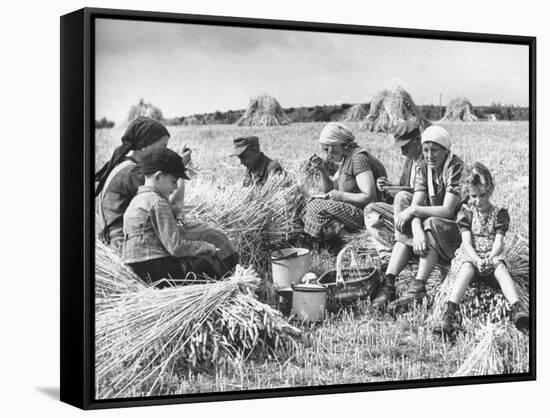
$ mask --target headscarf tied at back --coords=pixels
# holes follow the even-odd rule
[[[349,128],[342,124],[334,122],[329,122],[323,129],[320,134],[319,141],[321,144],[328,145],[355,145],[355,136]]]
[[[121,139],[122,145],[115,149],[110,160],[95,174],[95,179],[98,183],[95,193],[95,197],[101,192],[110,173],[124,158],[130,150],[138,150],[154,143],[165,136],[170,136],[166,127],[161,123],[151,118],[140,116],[129,125]]]

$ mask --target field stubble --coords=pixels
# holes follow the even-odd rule
[[[464,332],[451,346],[431,333],[434,318],[427,314],[425,306],[394,318],[373,314],[365,307],[353,313],[347,312],[327,318],[321,325],[310,329],[305,333],[304,343],[293,356],[282,362],[272,359],[257,363],[235,362],[231,369],[213,370],[208,374],[188,374],[170,389],[169,393],[187,393],[243,390],[320,385],[449,377],[457,372],[478,342],[487,340],[487,331],[492,325],[474,321],[466,325]],[[287,126],[265,128],[216,125],[169,127],[171,137],[169,146],[177,150],[185,144],[193,150],[193,165],[212,186],[240,182],[245,172],[235,157],[230,157],[233,137],[255,134],[260,138],[262,149],[270,157],[278,159],[289,172],[296,173],[302,162],[314,153],[321,154],[317,138],[325,123],[298,123]],[[441,124],[450,132],[453,143],[452,151],[467,163],[478,161],[488,166],[493,173],[496,185],[493,203],[508,208],[512,220],[510,230],[529,239],[529,125],[525,122],[474,122]],[[507,335],[500,343],[501,361],[494,367],[482,368],[480,373],[520,373],[529,371],[528,336],[518,332],[506,321],[497,331]],[[359,131],[359,123],[346,123],[355,133],[359,144],[365,147],[384,163],[390,180],[397,180],[403,159],[397,150],[391,147],[391,139],[386,135]],[[122,128],[96,130],[96,166],[103,164],[117,145],[123,132]],[[329,252],[314,254],[312,271],[322,272],[333,266],[334,258]],[[198,180],[194,178],[187,187],[193,188]],[[476,369],[472,367],[466,372],[477,375]],[[133,392],[127,396],[141,395]]]

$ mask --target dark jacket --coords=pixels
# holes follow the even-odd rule
[[[270,173],[281,174],[285,172],[281,165],[277,160],[273,160],[268,157],[262,152],[255,166],[251,169],[247,169],[243,183],[244,186],[259,185],[263,185],[266,181]]]
[[[103,229],[102,234],[107,242],[114,245],[121,242],[123,238],[123,215],[131,201],[138,191],[139,186],[144,185],[144,177],[135,160],[131,158],[126,158],[127,163],[113,177],[107,186],[102,192],[99,204],[101,205],[100,216],[103,215],[99,225],[103,224]]]

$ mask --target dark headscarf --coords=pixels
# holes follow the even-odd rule
[[[95,174],[95,179],[98,183],[95,193],[95,197],[101,192],[110,173],[124,158],[130,150],[138,150],[154,143],[165,136],[170,136],[166,127],[161,123],[151,118],[140,116],[133,121],[128,127],[121,139],[122,145],[115,149],[110,160]]]

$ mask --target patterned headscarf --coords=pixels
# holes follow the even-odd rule
[[[355,137],[350,129],[344,125],[339,123],[333,122],[329,122],[323,129],[320,134],[319,141],[321,144],[328,145],[351,145],[355,144]]]
[[[161,123],[151,118],[145,117],[138,117],[130,124],[121,139],[122,145],[115,149],[111,158],[95,175],[95,179],[98,183],[95,194],[97,196],[101,191],[110,173],[124,158],[130,150],[138,150],[154,143],[165,136],[170,136],[166,127]]]

